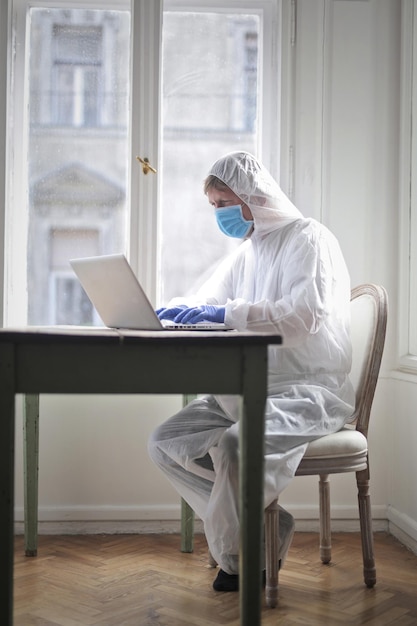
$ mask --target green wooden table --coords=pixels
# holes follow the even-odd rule
[[[61,394],[79,393],[141,394],[190,394],[199,393],[238,394],[242,396],[240,440],[241,459],[240,468],[240,506],[241,513],[240,606],[241,624],[245,626],[259,626],[261,618],[261,545],[263,510],[263,428],[267,378],[267,345],[282,343],[278,335],[230,332],[155,332],[119,331],[107,329],[51,328],[0,329],[0,412],[2,429],[0,443],[0,625],[13,625],[14,451],[15,411],[15,394],[37,395],[50,393]]]

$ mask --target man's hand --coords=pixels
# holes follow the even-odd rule
[[[181,312],[186,311],[184,310],[189,310],[186,305],[179,305],[167,308],[163,307],[156,310],[156,313],[159,319],[165,319],[175,321],[175,317]]]
[[[187,308],[179,312],[174,319],[174,322],[179,323],[189,323],[193,324],[206,321],[209,322],[223,323],[225,316],[225,306],[211,305],[196,306],[198,307]]]

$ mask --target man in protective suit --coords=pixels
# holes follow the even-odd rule
[[[226,235],[243,239],[243,243],[219,265],[212,276],[192,298],[176,298],[158,313],[159,317],[179,322],[220,321],[239,331],[255,331],[281,334],[283,338],[283,347],[270,346],[268,356],[268,396],[265,409],[265,464],[264,503],[266,507],[281,493],[293,477],[309,441],[340,429],[353,416],[354,394],[348,375],[351,363],[351,346],[349,334],[350,280],[338,242],[328,229],[314,219],[306,219],[289,200],[264,166],[247,152],[235,152],[222,157],[213,165],[205,182],[204,190],[215,211],[217,223]],[[212,587],[220,592],[238,590],[239,520],[238,484],[238,398],[231,396],[205,396],[195,400],[155,430],[149,441],[150,456],[202,520],[210,552],[220,568]],[[294,530],[294,519],[281,507],[279,516],[280,556],[282,566],[291,542]]]

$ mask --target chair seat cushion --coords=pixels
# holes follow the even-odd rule
[[[309,444],[304,456],[308,458],[313,457],[320,457],[324,458],[328,457],[352,455],[359,454],[367,452],[367,439],[363,434],[356,430],[345,428],[337,432],[324,436],[309,443]]]
[[[309,443],[307,449],[296,473],[299,475],[304,475],[322,473],[335,473],[361,470],[366,468],[368,448],[366,437],[358,431],[347,427],[338,432],[323,436]]]

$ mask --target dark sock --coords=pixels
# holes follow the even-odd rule
[[[239,576],[236,574],[232,575],[228,574],[221,569],[220,569],[216,578],[213,583],[213,587],[216,591],[233,592],[239,590]],[[264,588],[266,581],[266,572],[267,571],[263,570],[262,575],[262,584]]]
[[[213,583],[214,590],[219,591],[230,592],[234,592],[239,590],[239,577],[236,573],[231,575],[220,569],[216,578]]]

